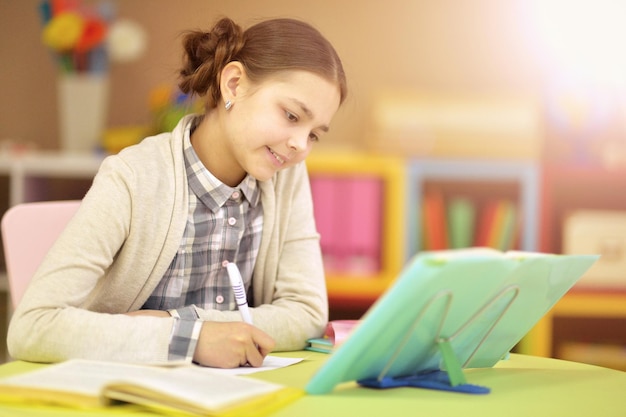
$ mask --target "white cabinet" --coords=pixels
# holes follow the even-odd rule
[[[30,152],[22,154],[16,154],[0,153],[0,176],[8,186],[4,195],[0,195],[0,210],[5,210],[9,207],[24,202],[55,200],[80,199],[88,189],[94,176],[102,162],[103,156],[90,153],[37,152]],[[0,309],[0,323],[8,323],[11,313],[11,308],[7,278],[5,272],[0,272],[0,297],[5,301],[7,309]],[[0,326],[2,337],[2,346],[0,346],[0,363],[5,358],[6,340],[5,330]],[[4,256],[2,263],[0,271],[4,271]]]
[[[0,172],[4,173],[9,176],[10,183],[9,204],[13,205],[24,202],[33,201],[40,201],[54,199],[73,199],[75,194],[71,188],[66,188],[70,193],[65,196],[61,193],[56,195],[51,195],[45,186],[47,180],[58,179],[67,181],[76,180],[91,180],[97,171],[102,161],[102,157],[94,154],[48,152],[50,153],[30,153],[23,156],[6,156],[0,157]]]

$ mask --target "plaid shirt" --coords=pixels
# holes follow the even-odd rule
[[[162,279],[144,305],[144,309],[168,310],[176,318],[169,349],[169,360],[192,359],[202,323],[198,318],[195,308],[223,310],[233,310],[237,308],[225,265],[228,262],[235,262],[240,270],[246,290],[250,293],[252,274],[260,244],[263,222],[262,206],[260,202],[260,190],[256,180],[249,175],[234,189],[222,183],[209,172],[200,161],[191,144],[189,130],[184,135],[184,150],[185,164],[190,192],[189,211],[187,223],[179,249]]]

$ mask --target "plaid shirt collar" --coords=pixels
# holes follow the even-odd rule
[[[237,187],[233,188],[221,182],[203,165],[191,144],[190,136],[192,129],[196,127],[201,118],[197,117],[185,127],[184,140],[184,152],[186,171],[190,188],[200,201],[214,213],[225,204],[237,189],[241,191],[242,195],[246,198],[252,207],[256,207],[260,200],[260,190],[256,179],[248,174]]]

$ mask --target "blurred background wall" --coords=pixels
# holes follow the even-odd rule
[[[181,57],[180,34],[187,29],[208,29],[220,16],[230,16],[246,28],[259,19],[283,16],[307,20],[321,30],[335,46],[342,58],[349,78],[350,94],[348,101],[338,114],[323,145],[361,147],[368,132],[369,108],[376,103],[378,92],[387,90],[423,93],[469,95],[491,94],[535,97],[541,104],[552,94],[570,100],[561,110],[575,128],[610,108],[614,120],[618,120],[620,135],[625,131],[624,82],[626,75],[626,55],[621,51],[626,29],[620,19],[626,15],[626,2],[607,0],[437,0],[359,0],[300,2],[281,0],[181,0],[111,0],[118,17],[132,19],[143,27],[148,35],[148,48],[139,60],[112,65],[110,100],[107,123],[109,127],[149,123],[148,96],[156,86],[167,84],[174,86]],[[58,149],[57,85],[58,70],[49,51],[41,42],[42,24],[37,10],[41,0],[0,0],[0,138],[33,143],[44,149]],[[86,4],[98,2],[85,0]]]
[[[230,16],[245,27],[257,19],[282,16],[302,18],[319,28],[335,46],[343,60],[349,78],[350,98],[334,120],[331,133],[323,140],[328,144],[360,147],[367,126],[368,108],[377,91],[388,89],[464,93],[506,93],[541,94],[546,77],[546,64],[539,58],[542,52],[527,1],[521,0],[360,0],[300,2],[281,0],[181,0],[116,0],[117,16],[133,19],[148,32],[148,49],[138,61],[113,65],[111,69],[111,95],[108,126],[146,123],[150,117],[147,104],[149,93],[156,85],[167,83],[174,85],[181,56],[180,35],[185,29],[208,28],[220,16]],[[58,148],[56,81],[58,73],[49,51],[40,41],[41,24],[37,11],[39,0],[0,0],[0,138],[34,143],[42,149]]]

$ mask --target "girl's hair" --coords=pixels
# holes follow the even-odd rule
[[[347,92],[347,83],[341,60],[328,40],[323,37],[320,32],[308,24],[297,20],[284,18],[268,20],[257,24],[244,31],[229,18],[221,18],[210,32],[198,31],[187,32],[183,40],[184,52],[184,64],[180,72],[179,88],[182,92],[206,97],[206,108],[211,109],[217,106],[221,98],[220,83],[221,70],[230,62],[237,61],[242,64],[248,77],[254,82],[258,82],[280,71],[295,70],[306,70],[321,76],[337,84],[340,92],[340,102],[344,102]]]

